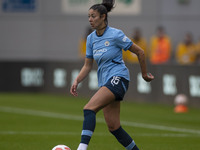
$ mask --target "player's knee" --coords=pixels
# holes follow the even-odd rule
[[[99,111],[97,107],[87,104],[86,104],[83,109],[86,110],[91,110],[97,113]]]
[[[90,107],[86,104],[83,108],[83,110],[92,110],[91,107]]]

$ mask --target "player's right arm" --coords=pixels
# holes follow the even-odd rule
[[[74,81],[71,87],[70,92],[73,96],[78,96],[77,89],[79,83],[85,79],[91,70],[93,65],[93,59],[89,58],[85,58],[85,62],[79,74],[75,80]]]

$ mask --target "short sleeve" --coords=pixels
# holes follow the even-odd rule
[[[93,52],[91,44],[92,43],[90,39],[91,39],[89,35],[87,38],[86,47],[86,58],[90,58],[93,59]]]
[[[120,29],[116,35],[116,42],[117,46],[118,46],[126,51],[127,50],[130,48],[133,43]]]

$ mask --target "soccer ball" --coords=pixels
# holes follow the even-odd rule
[[[52,150],[71,150],[68,146],[64,145],[59,145],[55,146]]]

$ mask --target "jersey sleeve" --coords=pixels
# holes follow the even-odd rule
[[[116,34],[116,42],[117,46],[118,46],[126,51],[127,50],[130,48],[133,43],[120,29],[118,32],[118,34]]]
[[[93,52],[91,44],[92,46],[91,42],[92,43],[90,36],[87,37],[86,48],[86,58],[90,58],[93,59]]]

